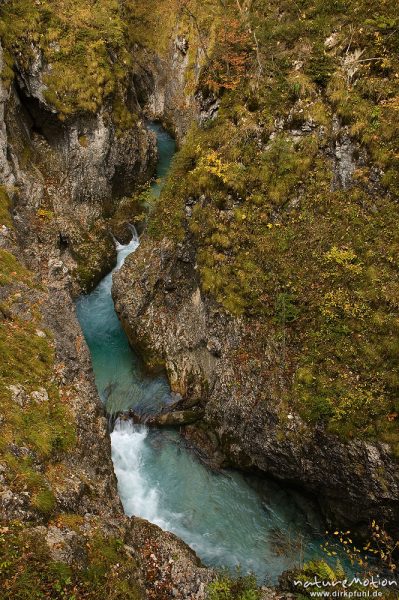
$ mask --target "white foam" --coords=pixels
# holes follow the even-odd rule
[[[117,264],[113,271],[114,272],[119,270],[122,266],[127,256],[133,252],[138,248],[139,244],[139,240],[137,234],[133,234],[133,236],[131,240],[128,244],[124,245],[117,243],[116,247],[117,251]]]
[[[129,516],[135,515],[146,519],[158,525],[164,529],[169,529],[168,524],[159,513],[159,493],[157,489],[151,486],[143,473],[142,463],[145,441],[149,431],[143,426],[134,425],[130,422],[118,420],[111,435],[112,455],[114,469],[118,482],[118,490],[125,512]]]
[[[215,544],[215,540],[210,535],[198,533],[185,525],[187,514],[169,511],[162,507],[159,490],[149,479],[145,464],[146,444],[148,429],[144,426],[134,424],[130,421],[118,420],[111,435],[112,455],[114,469],[118,482],[118,490],[125,513],[129,516],[139,516],[156,524],[163,529],[174,533],[186,541],[193,549],[210,562],[222,562],[229,554],[229,546]],[[228,561],[233,566],[243,562],[243,557],[234,556],[230,554]]]

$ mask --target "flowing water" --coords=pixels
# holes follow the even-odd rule
[[[230,471],[215,473],[204,466],[186,446],[177,432],[168,430],[151,430],[127,421],[118,420],[111,435],[113,463],[118,482],[118,489],[126,514],[141,516],[167,530],[174,532],[191,546],[206,564],[234,569],[239,564],[244,572],[253,571],[260,581],[274,583],[284,570],[297,564],[304,557],[309,558],[319,553],[319,520],[309,503],[300,495],[287,490],[273,482]],[[149,377],[144,375],[138,357],[130,347],[115,312],[111,295],[112,277],[110,272],[91,294],[77,300],[77,314],[91,353],[97,388],[109,414],[132,407],[143,412],[149,412],[172,400],[166,377]],[[158,196],[175,150],[174,140],[159,126],[152,124],[151,128],[157,135],[159,156],[157,180],[152,187],[154,195]],[[117,244],[117,263],[115,270],[119,269],[128,255],[137,249],[139,241],[133,229],[132,240],[128,245]]]

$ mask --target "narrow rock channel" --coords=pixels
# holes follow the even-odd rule
[[[126,514],[140,516],[179,536],[194,549],[205,564],[233,569],[239,565],[245,571],[253,571],[260,581],[275,583],[282,572],[296,564],[303,553],[308,559],[318,554],[320,540],[318,536],[319,524],[318,516],[304,498],[270,481],[247,477],[235,472],[216,473],[206,468],[185,445],[177,431],[151,429],[118,419],[111,435],[113,464],[118,481],[118,489]],[[171,401],[169,386],[164,376],[149,377],[143,374],[138,357],[131,348],[116,314],[111,294],[112,271],[100,283],[90,295],[80,297],[77,303],[78,318],[90,349],[98,390],[109,414],[129,409],[150,412]],[[163,179],[167,173],[175,150],[174,141],[159,125],[151,125],[157,136],[159,155],[157,173],[158,178],[152,187],[153,194],[159,195]],[[128,245],[117,244],[117,264],[114,271],[119,270],[127,256],[136,250],[139,244],[138,236],[134,233]]]

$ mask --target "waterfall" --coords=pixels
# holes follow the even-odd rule
[[[132,234],[132,241],[139,242],[139,236],[136,227],[132,224],[129,223],[128,226]]]
[[[136,250],[139,245],[139,237],[136,229],[133,225],[129,224],[129,228],[132,234],[132,237],[129,243],[125,245],[120,244],[116,238],[114,237],[117,253],[117,263],[113,271],[114,272],[119,270],[122,266],[127,256]]]

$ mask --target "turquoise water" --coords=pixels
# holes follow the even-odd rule
[[[157,139],[158,155],[158,159],[156,173],[156,181],[151,185],[153,196],[159,197],[165,178],[169,171],[172,159],[176,151],[176,144],[174,139],[164,130],[160,124],[156,123],[153,123],[148,126],[156,135]]]
[[[132,351],[115,311],[111,295],[112,281],[112,271],[100,283],[90,295],[80,297],[76,305],[78,318],[90,350],[97,388],[100,396],[110,414],[128,409],[133,406],[137,409],[148,412],[171,400],[169,387],[165,377],[149,378],[143,375],[138,356]],[[169,169],[176,147],[175,140],[158,124],[150,124],[150,129],[157,135],[158,159],[155,182],[151,185],[153,195],[158,197],[161,191],[164,179]],[[117,244],[117,264],[114,271],[119,269],[128,255],[137,249],[139,242],[136,232],[132,227],[132,239],[128,245]]]
[[[77,313],[85,338],[90,350],[97,389],[101,398],[110,414],[128,409],[133,406],[145,413],[171,401],[169,386],[165,377],[149,378],[143,374],[138,356],[132,351],[115,311],[111,294],[112,282],[112,273],[109,273],[90,295],[80,297],[76,304]],[[133,230],[133,236],[130,243],[126,245],[117,245],[117,264],[114,271],[119,269],[128,255],[136,250],[139,244],[137,236]]]
[[[260,581],[274,583],[283,571],[319,553],[320,538],[317,532],[320,528],[318,517],[304,498],[270,481],[247,477],[237,472],[216,473],[206,468],[186,446],[177,432],[166,430],[149,430],[145,427],[118,420],[111,435],[113,464],[118,481],[118,489],[126,514],[141,516],[178,535],[192,547],[207,565],[234,568],[239,564],[243,571],[253,571]],[[115,312],[111,295],[112,277],[110,272],[90,295],[81,297],[76,304],[78,317],[91,353],[97,388],[109,413],[132,407],[147,412],[171,400],[167,379],[161,376],[152,378],[144,375],[138,357],[131,349]],[[152,187],[154,195],[159,195],[162,185],[162,178],[167,174],[175,149],[174,141],[159,125],[152,125],[158,140],[159,159],[157,175],[159,179]],[[117,245],[118,262],[115,269],[119,269],[127,255],[135,251],[140,242],[132,229],[132,241],[126,245]]]

